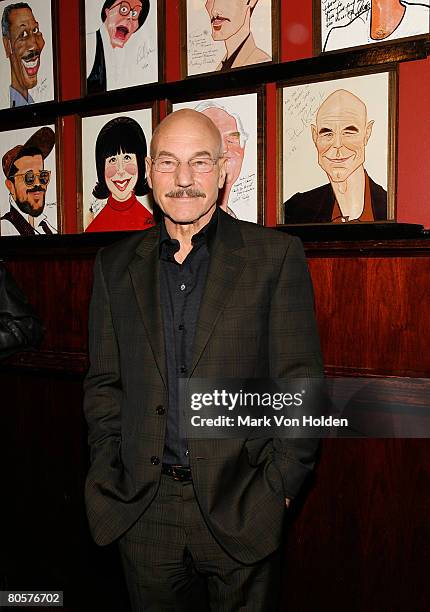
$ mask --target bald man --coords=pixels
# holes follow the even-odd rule
[[[349,23],[334,27],[330,29],[323,45],[323,51],[327,51],[380,42],[384,42],[427,33],[429,32],[429,0],[371,0],[369,7],[367,3],[357,3],[358,12],[352,15],[352,19]]]
[[[312,289],[301,243],[297,238],[232,218],[215,204],[226,173],[220,132],[206,115],[186,108],[169,115],[155,130],[146,164],[148,181],[162,214],[161,223],[100,251],[96,260],[90,316],[90,369],[85,382],[85,414],[88,422],[92,461],[86,484],[86,506],[91,530],[98,545],[117,541],[134,611],[233,612],[241,609],[251,612],[276,611],[279,592],[281,539],[284,514],[314,464],[316,440],[253,437],[240,439],[187,439],[184,432],[184,414],[179,408],[179,380],[221,378],[238,379],[255,378],[322,377],[322,362],[313,310]]]
[[[373,120],[368,121],[366,106],[358,97],[348,91],[341,89],[332,93],[323,101],[316,115],[316,125],[311,125],[312,138],[318,153],[318,163],[325,172],[330,183],[303,193],[297,193],[285,203],[285,223],[355,222],[383,220],[387,218],[387,195],[385,190],[370,178],[364,168],[366,146],[372,134]]]

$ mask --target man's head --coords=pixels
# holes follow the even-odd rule
[[[130,0],[126,1],[116,0],[106,0],[101,11],[101,18],[105,26],[109,36],[112,47],[118,47],[122,48],[136,31],[141,27],[147,18],[150,7],[150,0]]]
[[[4,9],[2,17],[2,29],[3,43],[6,55],[10,62],[11,70],[11,85],[25,97],[28,98],[28,91],[37,85],[37,76],[40,65],[40,55],[45,44],[43,36],[28,4],[21,2],[9,5]]]
[[[243,28],[249,31],[251,15],[258,1],[259,0],[206,0],[205,6],[211,20],[212,32],[212,38],[215,40],[225,40],[233,36]]]
[[[365,148],[370,137],[374,121],[367,121],[367,110],[365,104],[356,96],[347,90],[337,90],[328,96],[319,108],[316,118],[316,125],[311,125],[312,137],[318,152],[318,163],[332,182],[343,182],[354,172],[363,165],[365,158]]]
[[[243,127],[240,117],[234,113],[230,113],[223,107],[213,102],[205,102],[198,105],[195,109],[210,118],[219,130],[223,141],[223,155],[226,160],[226,185],[233,185],[239,177],[242,167],[246,143],[248,136]]]
[[[50,172],[44,169],[44,159],[50,154],[55,142],[55,135],[51,128],[45,127],[39,130],[23,145],[17,145],[3,156],[2,161],[3,171],[6,177],[5,184],[17,206],[24,213],[36,217],[42,214],[45,204],[46,191],[50,178]]]
[[[223,186],[225,178],[225,161],[222,157],[222,143],[219,131],[208,117],[194,110],[182,109],[167,116],[159,125],[154,132],[151,143],[151,157],[146,159],[148,183],[153,190],[154,199],[168,218],[176,224],[192,224],[209,212],[216,203],[219,189]]]

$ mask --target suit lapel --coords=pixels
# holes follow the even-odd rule
[[[208,342],[225,304],[233,291],[245,265],[245,260],[239,251],[243,248],[243,242],[238,223],[221,210],[219,210],[217,230],[211,254],[208,274],[203,295],[195,334],[192,365],[190,373],[191,376]]]
[[[166,372],[165,355],[164,334],[160,303],[159,258],[159,227],[147,231],[147,232],[136,250],[136,254],[129,266],[130,273],[134,290],[141,314],[144,326],[146,330],[156,364],[166,387]]]

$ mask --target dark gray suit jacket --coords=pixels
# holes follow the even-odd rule
[[[159,484],[165,435],[166,415],[156,408],[167,404],[165,352],[159,293],[159,225],[102,250],[96,260],[93,293],[90,312],[90,369],[85,382],[85,415],[88,421],[91,464],[86,484],[86,502],[90,527],[97,544],[108,544],[123,534],[151,504]],[[270,376],[274,378],[322,376],[322,365],[318,334],[314,318],[312,286],[300,240],[285,234],[235,219],[220,211],[195,337],[193,364],[189,375],[194,377],[259,378]],[[279,547],[286,497],[294,498],[313,465],[317,442],[313,440],[261,439],[189,440],[190,462],[196,494],[202,511],[216,539],[238,560],[252,564]],[[160,458],[160,463],[154,466],[153,458]]]

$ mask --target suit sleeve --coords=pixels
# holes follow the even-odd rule
[[[119,351],[111,313],[109,295],[102,268],[102,252],[99,252],[95,260],[93,291],[90,305],[89,324],[89,345],[90,367],[84,383],[84,412],[89,428],[88,439],[93,470],[98,465],[103,469],[105,475],[109,465],[113,468],[118,456],[118,450],[121,437],[121,426],[120,411],[122,396],[122,390],[119,361]]]
[[[298,238],[292,238],[284,257],[277,282],[272,295],[270,319],[270,372],[273,379],[300,378],[308,380],[323,378],[323,365],[318,331],[315,318],[313,288],[302,244]],[[282,476],[285,497],[294,498],[298,493],[306,477],[314,466],[318,440],[303,438],[274,438],[273,443],[273,456],[275,464]]]

